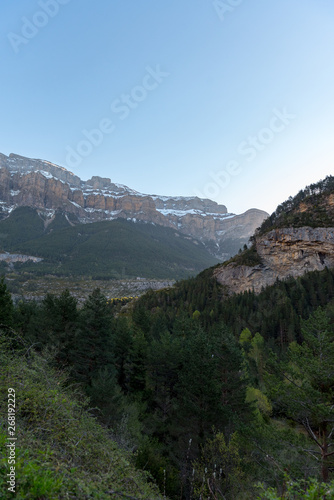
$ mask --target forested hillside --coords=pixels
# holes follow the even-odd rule
[[[0,251],[39,257],[41,262],[18,262],[11,266],[18,273],[28,272],[34,275],[52,274],[58,276],[85,276],[96,279],[112,279],[124,277],[135,277],[179,279],[194,275],[206,267],[214,264],[218,261],[209,254],[202,243],[173,229],[139,221],[135,222],[122,219],[84,224],[75,224],[68,220],[68,215],[61,212],[57,212],[53,220],[43,217],[35,209],[27,207],[19,207],[11,213],[9,217],[0,221]]]
[[[307,272],[323,270],[334,267],[334,177],[328,177],[316,184],[309,186],[277,207],[276,211],[262,223],[250,240],[250,249],[246,245],[237,255],[221,264],[214,272],[216,278],[219,283],[225,286],[230,294],[253,290],[257,293],[268,286],[273,285],[277,279],[285,279],[301,277]]]
[[[96,288],[82,305],[66,290],[59,295],[47,294],[42,302],[13,302],[3,279],[0,284],[1,373],[2,409],[5,413],[7,387],[14,387],[17,395],[17,486],[22,498],[132,498],[202,500],[334,498],[334,411],[333,398],[334,376],[334,269],[325,265],[325,255],[320,254],[321,270],[304,273],[298,277],[279,280],[257,293],[253,291],[231,294],[227,286],[218,283],[215,272],[221,265],[205,270],[195,277],[177,283],[173,287],[147,293],[138,299],[109,300]],[[263,233],[284,223],[330,224],[331,220],[332,177],[305,190],[282,206],[258,232]],[[261,266],[255,244],[232,259],[235,266]],[[1,463],[0,487],[5,495],[7,462],[5,457]],[[2,446],[6,441],[7,421],[1,422]]]
[[[67,291],[58,296],[48,295],[42,303],[12,303],[4,283],[1,287],[2,356],[5,376],[2,387],[15,386],[17,394],[18,459],[17,468],[18,486],[25,498],[102,498],[106,497],[158,498],[136,467],[148,473],[160,489],[161,497],[193,499],[207,498],[246,499],[279,498],[285,491],[288,498],[303,498],[306,490],[317,491],[312,498],[334,498],[329,483],[334,465],[331,454],[332,430],[329,422],[334,418],[332,399],[334,351],[334,333],[333,272],[329,270],[270,287],[258,296],[249,293],[220,300],[225,292],[212,278],[211,269],[196,278],[181,282],[170,291],[151,292],[134,302],[109,301],[96,289],[81,308]],[[88,397],[89,415],[77,398]],[[104,469],[108,460],[123,471]],[[5,439],[6,425],[3,421],[2,432]],[[6,470],[5,459],[2,463],[3,475]],[[73,388],[80,393],[73,395]]]
[[[272,229],[286,227],[300,227],[304,226],[319,227],[331,227],[334,223],[334,176],[328,176],[324,179],[301,190],[296,196],[290,198],[278,206],[275,212],[262,223],[256,234],[260,235],[264,234]]]

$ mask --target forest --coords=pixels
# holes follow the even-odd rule
[[[323,272],[312,272],[296,280],[279,281],[258,295],[248,292],[230,297],[214,279],[210,268],[194,278],[178,282],[173,288],[148,293],[136,300],[109,300],[96,288],[81,307],[67,289],[58,296],[48,294],[42,302],[20,301],[14,304],[3,277],[0,288],[0,312],[2,369],[1,382],[1,414],[4,409],[6,388],[17,384],[17,425],[26,450],[19,459],[18,488],[24,498],[124,498],[217,499],[334,498],[333,402],[334,360],[334,271],[326,268]],[[5,499],[5,458],[1,460],[0,489]],[[6,422],[1,421],[1,434],[5,440]]]
[[[326,178],[316,183],[312,184],[301,190],[294,197],[290,196],[289,199],[279,205],[276,209],[262,224],[256,233],[257,235],[261,235],[272,229],[286,227],[300,227],[304,226],[317,227],[331,227],[333,222],[334,210],[331,202],[328,203],[328,200],[332,195],[334,187],[334,176],[327,176]]]

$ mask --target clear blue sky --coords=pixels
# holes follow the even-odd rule
[[[191,0],[17,0],[0,4],[1,95],[0,152],[45,159],[66,167],[84,179],[98,174],[142,192],[169,195],[203,195],[225,204],[231,212],[240,213],[252,206],[272,212],[279,203],[306,185],[333,173],[334,157],[334,4],[333,0]]]

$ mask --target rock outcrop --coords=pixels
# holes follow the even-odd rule
[[[214,256],[223,260],[229,256],[222,249],[225,240],[235,240],[237,244],[245,243],[268,215],[267,213],[253,208],[241,215],[229,214],[226,207],[211,200],[194,197],[171,197],[142,194],[123,185],[112,183],[110,179],[94,176],[87,181],[83,181],[78,177],[64,168],[44,160],[32,159],[12,154],[8,157],[0,153],[0,206],[4,214],[18,206],[28,206],[43,210],[51,210],[60,209],[65,212],[73,214],[83,223],[114,219],[118,217],[144,221],[174,228],[183,233],[201,240],[208,248]]]
[[[306,272],[311,271],[322,270],[326,267],[334,267],[334,228],[320,228],[302,227],[300,228],[285,228],[272,230],[260,237],[256,237],[255,242],[257,253],[262,263],[255,266],[238,265],[233,262],[218,267],[214,270],[214,275],[219,283],[226,286],[230,293],[238,293],[253,289],[257,294],[266,286],[274,284],[277,279],[294,278],[301,276]]]
[[[20,254],[12,254],[7,252],[3,252],[1,253],[0,254],[0,261],[8,263],[14,263],[18,262],[23,263],[30,261],[36,263],[40,262],[44,259],[38,257]]]

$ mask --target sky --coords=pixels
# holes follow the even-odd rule
[[[227,206],[230,213],[241,213],[251,208],[258,208],[271,213],[277,205],[309,184],[334,173],[334,0],[124,0],[17,0],[0,2],[0,19],[1,92],[0,97],[0,152],[44,159],[67,168],[84,180],[97,175],[128,186],[142,193],[209,198]]]

